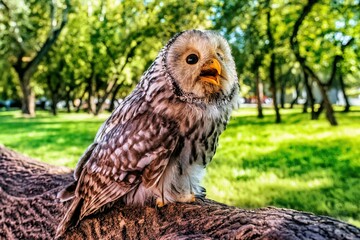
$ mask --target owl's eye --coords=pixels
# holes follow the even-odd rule
[[[187,56],[186,61],[187,63],[192,65],[197,63],[199,59],[197,55],[195,54],[191,54]]]
[[[218,52],[217,51],[217,55],[223,62],[224,58],[224,57],[222,53]]]

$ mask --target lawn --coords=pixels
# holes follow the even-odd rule
[[[263,120],[256,119],[256,109],[243,108],[234,113],[226,132],[221,136],[218,150],[208,169],[204,183],[209,198],[228,204],[245,208],[254,208],[268,206],[284,207],[326,215],[341,219],[360,227],[360,107],[349,113],[336,112],[339,127],[331,127],[324,117],[317,121],[309,121],[309,114],[301,114],[301,109],[287,110],[281,110],[283,120],[283,124],[274,124],[274,117],[272,109],[265,109],[266,116]],[[33,119],[23,118],[17,110],[9,112],[0,112],[0,143],[8,147],[30,156],[52,164],[74,167],[78,158],[92,141],[99,126],[106,119],[107,115],[95,117],[85,114],[70,114],[62,113],[58,116],[54,117],[45,112],[38,112],[37,117]]]

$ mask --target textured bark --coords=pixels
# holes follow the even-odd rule
[[[209,200],[198,200],[191,204],[175,203],[159,209],[151,206],[139,207],[122,206],[115,204],[111,209],[84,219],[76,228],[72,229],[63,236],[64,239],[280,239],[360,239],[360,229],[350,225],[331,218],[293,210],[269,207],[260,209],[248,210],[231,207]],[[71,170],[63,167],[56,167],[35,161],[0,146],[0,239],[52,239],[56,228],[69,203],[60,203],[56,198],[56,193],[65,185],[72,181],[72,175]]]

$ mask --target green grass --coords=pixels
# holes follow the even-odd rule
[[[234,113],[231,121],[227,129],[221,137],[218,150],[208,169],[204,183],[209,198],[228,204],[245,208],[254,208],[268,206],[284,207],[326,215],[341,219],[360,227],[360,108],[354,108],[353,112],[336,114],[339,123],[339,127],[331,127],[323,116],[317,121],[309,121],[309,114],[301,114],[299,109],[281,111],[283,124],[274,124],[274,118],[272,109],[265,109],[265,118],[261,120],[256,118],[256,110],[244,108]],[[61,114],[55,118],[44,112],[39,112],[35,119],[22,118],[19,112],[0,112],[0,142],[6,146],[30,156],[54,164],[74,167],[78,158],[92,141],[98,128],[107,116],[105,115],[95,118],[85,114]]]
[[[87,147],[92,142],[99,127],[104,122],[108,115],[102,115],[96,118],[84,113],[76,114],[70,114],[62,113],[55,117],[46,112],[37,112],[36,118],[23,118],[19,111],[12,112],[0,112],[0,143],[19,152],[29,156],[51,164],[73,167],[76,165],[78,159]]]

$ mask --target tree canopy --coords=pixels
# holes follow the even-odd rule
[[[59,0],[43,1],[36,0],[26,1],[0,0],[0,100],[22,100],[23,113],[35,115],[35,99],[48,98],[53,114],[62,102],[68,111],[84,109],[90,113],[97,115],[105,109],[113,109],[118,100],[126,96],[139,80],[141,75],[151,63],[161,48],[175,33],[188,29],[213,29],[224,35],[230,42],[236,62],[242,93],[246,101],[255,97],[261,118],[261,105],[266,99],[271,98],[276,111],[276,121],[281,122],[279,107],[284,107],[285,95],[294,92],[294,104],[300,97],[304,98],[304,112],[310,105],[315,120],[324,108],[331,124],[335,125],[336,121],[331,121],[331,105],[328,94],[333,88],[346,97],[359,95],[360,61],[360,4],[358,0],[329,1],[325,0],[291,1],[269,0],[254,1],[234,0],[227,1],[213,0],[175,1],[171,0],[129,1],[104,0],[100,1]],[[313,104],[320,103],[318,110]],[[350,104],[347,100],[347,111]],[[315,93],[319,89],[320,94]]]

